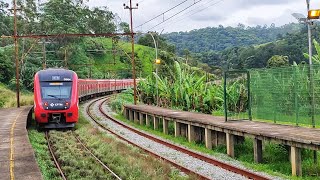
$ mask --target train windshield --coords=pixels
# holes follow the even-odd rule
[[[40,83],[41,87],[41,93],[42,99],[70,99],[72,86],[72,82],[42,82]]]

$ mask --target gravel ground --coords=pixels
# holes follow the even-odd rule
[[[100,117],[101,121],[100,122],[104,124],[123,137],[159,155],[167,158],[187,168],[195,171],[198,173],[213,179],[226,179],[235,180],[248,179],[242,176],[213,165],[206,162],[193,157],[181,152],[175,150],[146,138],[135,133],[109,120],[102,115],[99,111],[98,105],[100,104],[102,100],[100,100],[92,106],[93,113],[94,111],[95,116]],[[217,159],[219,160],[233,165],[245,169],[239,162],[232,159],[223,157],[223,159]],[[107,113],[111,114],[113,113],[109,107],[106,104],[102,109]],[[262,174],[271,179],[281,179],[277,177],[272,177],[267,175],[263,173],[258,174]],[[83,106],[85,112],[86,106],[87,108],[88,103]],[[89,120],[90,118],[86,115]]]

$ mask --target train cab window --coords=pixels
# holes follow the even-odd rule
[[[42,82],[40,83],[41,89],[41,93],[42,99],[70,99],[72,86],[72,82]]]

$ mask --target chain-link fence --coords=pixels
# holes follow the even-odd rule
[[[248,71],[228,71],[224,73],[224,105],[225,119],[226,121],[235,120],[242,120],[251,119],[250,104],[249,96],[250,92],[250,87],[248,82],[250,82],[250,78],[249,73]]]
[[[308,125],[313,126],[320,125],[320,65],[310,67],[305,65],[302,66],[295,66],[279,68],[261,69],[250,70],[251,108],[253,120],[268,120],[270,121],[287,123],[299,125]]]

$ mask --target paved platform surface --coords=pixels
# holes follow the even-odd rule
[[[26,128],[27,121],[28,115],[32,107],[28,105],[28,107],[1,109],[0,110],[0,178],[5,180],[10,179],[33,180],[43,179],[35,158],[34,152],[28,138],[28,134]]]
[[[302,147],[315,150],[320,150],[320,129],[301,127],[286,125],[282,125],[278,124],[244,120],[231,121],[225,122],[224,117],[218,117],[206,114],[189,112],[185,111],[173,110],[154,106],[144,105],[125,105],[125,108],[134,110],[140,112],[167,118],[170,119],[175,119],[186,123],[190,123],[202,127],[207,127],[211,129],[217,129],[218,131],[229,132],[233,134],[246,135],[257,137],[260,139],[274,140],[279,141],[284,144],[291,145],[295,145],[298,147]]]

